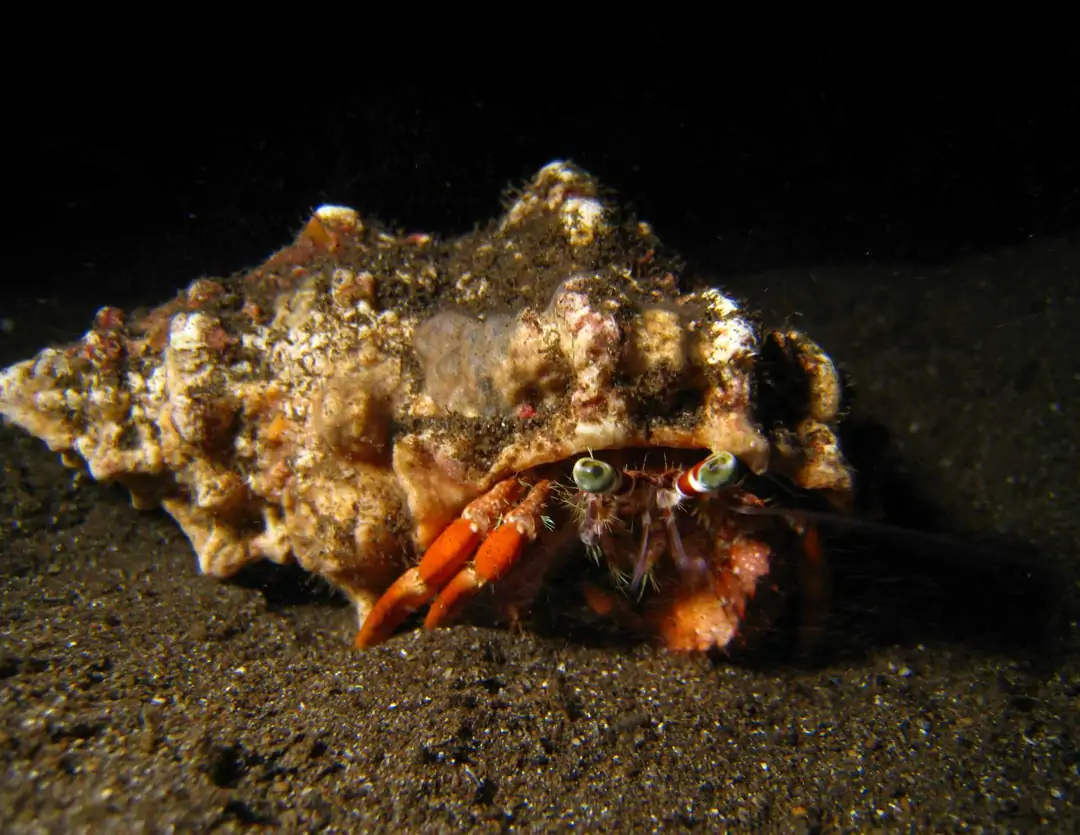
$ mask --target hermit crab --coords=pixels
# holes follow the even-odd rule
[[[743,507],[764,507],[760,499],[734,485],[737,461],[730,452],[717,452],[687,468],[667,464],[635,470],[589,456],[579,457],[572,466],[573,487],[561,498],[573,515],[572,527],[585,551],[596,561],[605,563],[617,587],[637,597],[650,582],[657,594],[644,616],[634,618],[641,626],[652,627],[670,650],[705,650],[730,644],[762,577],[769,572],[771,546],[753,536],[740,512]],[[423,556],[419,564],[402,575],[380,599],[368,615],[355,641],[359,648],[383,641],[410,612],[432,600],[424,624],[429,629],[445,624],[481,588],[506,576],[545,527],[552,531],[558,523],[543,512],[560,488],[559,482],[544,478],[528,481],[510,477],[465,507],[461,517],[449,525]],[[584,588],[589,603],[597,612],[608,613],[620,603],[591,584]],[[807,559],[821,560],[813,529],[807,528]],[[541,547],[550,552],[559,545],[542,540]],[[674,585],[666,595],[660,594],[668,581]]]
[[[0,371],[0,414],[41,438],[70,464],[128,488],[136,507],[162,507],[187,533],[205,573],[226,578],[256,559],[297,563],[343,590],[357,609],[361,648],[385,641],[412,612],[427,606],[425,626],[449,625],[481,597],[512,621],[524,622],[554,566],[597,565],[581,587],[592,612],[622,619],[676,651],[724,649],[735,640],[755,599],[780,582],[777,570],[793,545],[812,561],[821,558],[813,529],[773,506],[774,484],[844,507],[850,500],[853,479],[835,436],[842,387],[830,358],[799,331],[763,331],[717,288],[695,286],[645,223],[601,197],[596,181],[569,163],[554,162],[510,196],[503,216],[465,236],[448,240],[381,229],[342,206],[319,207],[294,242],[257,267],[225,279],[196,281],[171,302],[142,315],[104,307],[83,339]]]

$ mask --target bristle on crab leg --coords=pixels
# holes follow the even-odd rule
[[[599,561],[601,556],[607,557],[609,564],[614,564],[611,555],[614,551],[609,533],[614,516],[613,496],[623,484],[623,474],[608,463],[586,456],[575,462],[572,473],[573,480],[579,491],[573,503],[581,509],[579,536],[588,553]]]
[[[492,529],[503,512],[511,507],[525,487],[515,479],[508,479],[468,505],[457,520],[450,524],[430,546],[417,566],[407,571],[392,584],[370,611],[355,639],[356,648],[369,647],[385,641],[410,614],[424,605],[458,573],[476,549],[482,537]]]
[[[635,594],[643,589],[644,580],[648,577],[653,567],[663,552],[663,542],[650,538],[650,534],[653,520],[650,508],[654,497],[650,492],[645,511],[641,515],[642,538],[641,545],[633,576],[630,585],[630,593]]]
[[[584,513],[580,526],[581,539],[586,548],[592,551],[599,552],[599,541],[604,528],[599,519],[599,509],[600,497],[593,495],[586,495]]]
[[[526,545],[534,540],[543,521],[543,513],[550,491],[550,481],[540,481],[532,489],[526,499],[505,516],[502,524],[482,543],[471,564],[464,567],[451,579],[432,604],[424,623],[425,629],[434,629],[448,622],[467,601],[487,583],[496,582],[516,563]]]
[[[630,586],[630,593],[635,593],[640,589],[641,585],[651,566],[647,561],[651,522],[651,513],[647,510],[641,515],[642,531],[642,540],[639,554]]]
[[[667,535],[669,547],[676,566],[681,573],[698,578],[707,577],[707,562],[703,557],[692,558],[688,556],[682,542],[678,529],[675,513],[683,498],[680,492],[676,490],[660,490],[657,494],[657,504],[662,513]]]

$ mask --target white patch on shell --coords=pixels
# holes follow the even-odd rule
[[[501,406],[501,399],[491,377],[505,355],[513,321],[505,316],[490,316],[482,322],[452,311],[436,315],[415,330],[413,348],[423,368],[425,393],[439,409],[472,417],[494,414]]]
[[[702,343],[701,358],[706,364],[716,369],[723,369],[732,363],[734,359],[751,355],[757,351],[757,337],[750,324],[737,315],[738,307],[734,302],[715,289],[708,289],[700,295],[712,313],[711,320],[702,329]]]
[[[265,530],[253,538],[251,545],[252,553],[282,564],[289,562],[292,556],[289,530],[280,512],[275,508],[268,506],[263,511]]]
[[[209,315],[202,313],[180,313],[175,316],[170,323],[169,334],[169,347],[178,352],[195,352],[205,348],[208,332],[216,323]]]
[[[549,310],[557,325],[561,350],[573,369],[576,381],[570,402],[575,414],[589,422],[594,419],[596,409],[606,407],[612,411],[622,412],[622,402],[616,400],[612,380],[620,352],[620,329],[613,315],[597,310],[591,306],[586,293],[573,291],[588,277],[579,277],[569,280],[556,292]]]
[[[581,195],[592,197],[595,187],[589,177],[565,161],[555,161],[543,167],[535,176],[523,194],[510,208],[500,227],[505,228],[519,223],[524,217],[540,210],[555,212],[568,199]]]
[[[455,285],[459,299],[462,303],[469,304],[478,302],[487,296],[490,288],[487,278],[483,276],[477,276],[470,272],[466,272],[459,277]]]
[[[320,205],[313,214],[320,220],[337,229],[359,232],[364,228],[357,211],[349,207],[329,204]]]
[[[592,243],[596,237],[608,229],[603,205],[595,199],[574,196],[565,200],[560,207],[560,214],[564,230],[572,246],[584,246]]]

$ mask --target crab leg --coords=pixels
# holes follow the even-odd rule
[[[518,560],[526,544],[535,540],[542,520],[542,513],[550,491],[550,481],[539,481],[524,500],[506,516],[502,524],[483,542],[471,564],[463,567],[445,587],[432,604],[424,623],[426,629],[437,628],[452,619],[455,613],[480,589],[489,582],[497,582]]]
[[[659,554],[655,546],[650,552],[650,534],[653,520],[651,512],[651,508],[654,497],[653,487],[646,487],[646,493],[645,508],[639,517],[642,530],[642,539],[639,552],[630,586],[631,595],[635,593],[641,588],[642,582],[651,570]]]
[[[371,609],[355,639],[355,646],[362,649],[385,641],[408,616],[426,603],[452,578],[456,575],[475,550],[480,540],[496,523],[499,517],[520,495],[523,486],[515,479],[509,479],[498,484],[487,493],[470,503],[459,518],[449,525],[431,545],[417,566],[407,571],[393,583]]]
[[[644,586],[659,559],[664,555],[667,544],[664,535],[650,536],[654,520],[649,512],[642,515],[642,526],[643,530],[641,546],[629,589],[631,595],[636,594],[640,597],[644,590]]]
[[[678,489],[672,490],[665,489],[657,492],[657,505],[661,512],[667,535],[671,556],[678,570],[683,574],[698,578],[707,576],[707,563],[703,557],[690,557],[685,551],[678,528],[675,512],[685,497]]]

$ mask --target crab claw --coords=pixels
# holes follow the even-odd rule
[[[522,489],[519,483],[513,480],[503,482],[467,506],[461,517],[448,526],[425,553],[419,564],[399,577],[376,603],[367,616],[353,643],[358,648],[369,647],[385,641],[408,616],[424,605],[458,573],[476,549],[482,537],[491,529],[501,513],[512,505]]]
[[[431,606],[424,624],[426,629],[434,629],[448,622],[473,595],[489,582],[498,582],[517,561],[526,545],[536,539],[544,507],[550,491],[550,482],[542,481],[535,485],[526,499],[507,515],[503,523],[481,545],[472,563],[461,570],[445,587]]]
[[[472,564],[462,569],[439,594],[431,606],[424,622],[425,629],[434,629],[449,621],[474,594],[487,583],[497,581],[516,561],[526,543],[526,536],[513,524],[500,527],[483,543]]]
[[[355,647],[362,648],[384,642],[406,618],[429,601],[448,577],[452,576],[474,551],[481,537],[468,520],[460,517],[446,529],[428,550],[420,564],[401,575],[381,597],[369,613],[355,639]]]

